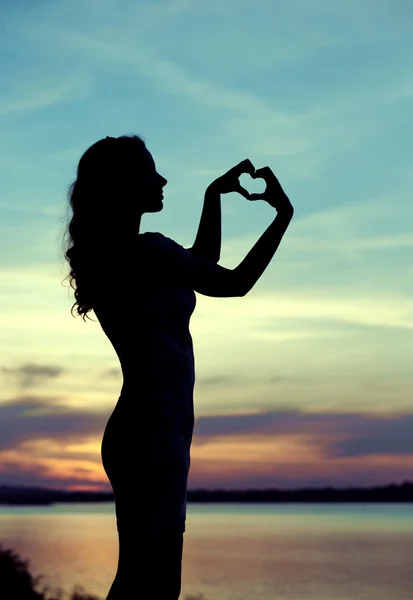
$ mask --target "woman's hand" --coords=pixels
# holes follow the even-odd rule
[[[256,170],[251,176],[253,178],[262,178],[266,183],[266,190],[262,193],[258,193],[248,194],[248,199],[252,201],[263,199],[276,209],[278,213],[292,216],[294,210],[289,200],[277,178],[270,168],[267,166]]]
[[[224,194],[224,193],[237,192],[241,194],[244,198],[250,199],[251,197],[247,190],[240,185],[239,178],[241,174],[246,173],[250,174],[253,178],[255,171],[254,167],[249,159],[245,159],[209,185],[208,190]]]

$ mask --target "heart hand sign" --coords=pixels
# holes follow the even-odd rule
[[[226,173],[211,183],[208,189],[212,190],[218,193],[224,193],[237,192],[250,201],[255,201],[261,199],[265,200],[268,204],[276,209],[278,213],[293,214],[293,208],[290,202],[277,178],[268,166],[256,170],[249,159],[245,159]],[[245,173],[249,174],[254,179],[260,178],[264,180],[266,184],[266,189],[261,193],[254,193],[250,194],[239,182],[239,177]]]
[[[263,193],[255,194],[249,194],[249,200],[253,201],[261,199],[265,200],[269,204],[276,209],[278,213],[293,213],[293,208],[289,200],[276,176],[268,166],[266,166],[255,171],[251,176],[253,179],[262,178],[266,184],[266,188]]]
[[[247,199],[249,199],[249,192],[243,187],[242,187],[239,181],[239,177],[244,173],[248,173],[252,176],[255,171],[254,167],[249,159],[245,159],[226,173],[211,183],[208,189],[213,190],[221,194],[233,192],[237,192]]]

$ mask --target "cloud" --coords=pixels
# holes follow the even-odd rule
[[[274,375],[264,378],[257,377],[252,374],[237,374],[228,374],[197,378],[196,383],[197,387],[204,388],[217,388],[221,389],[232,386],[254,389],[257,384],[261,385],[266,383],[275,384],[288,381],[305,381],[305,378],[298,376],[294,377],[290,377],[279,375]]]
[[[217,375],[219,376],[200,377],[197,381],[197,386],[204,387],[219,387],[221,388],[227,385],[238,384],[243,380],[243,377],[239,375]]]
[[[0,102],[0,116],[9,115],[16,112],[31,111],[74,101],[84,100],[91,92],[91,82],[86,75],[78,72],[72,74],[66,73],[64,78],[56,77],[52,78],[44,77],[39,81],[31,82],[26,81],[20,84],[17,89],[9,91]]]
[[[119,367],[113,367],[115,368],[110,368],[105,370],[102,374],[102,377],[106,378],[119,378],[119,376],[121,372],[121,368]]]
[[[413,454],[413,439],[411,435],[413,415],[409,413],[398,414],[384,413],[379,414],[358,412],[345,413],[333,412],[308,412],[302,410],[279,409],[273,410],[203,416],[196,418],[194,443],[203,444],[212,439],[244,436],[246,441],[252,436],[270,437],[275,440],[278,436],[309,436],[332,458],[346,456],[364,456],[372,454]],[[108,418],[107,412],[70,408],[54,401],[28,396],[0,404],[0,451],[17,449],[34,443],[40,456],[38,446],[41,440],[50,440],[52,454],[61,447],[101,438]],[[81,453],[72,448],[79,458]]]
[[[311,293],[309,291],[298,297],[295,293],[266,291],[253,293],[248,301],[228,299],[218,304],[212,299],[204,298],[199,302],[203,315],[196,322],[197,331],[209,337],[228,335],[235,338],[241,331],[247,332],[253,337],[261,334],[278,336],[284,334],[291,335],[295,330],[293,320],[300,329],[294,333],[303,333],[305,338],[311,330],[315,337],[324,337],[323,322],[328,330],[334,324],[338,325],[347,324],[357,326],[412,330],[413,326],[411,319],[412,308],[408,298],[384,291],[381,296],[366,293],[357,295],[351,290],[334,292],[330,290],[324,290],[320,287]],[[212,330],[206,315],[219,319],[219,325]],[[333,327],[333,332],[338,338],[341,332]],[[346,336],[347,332],[343,330],[342,335]]]
[[[77,467],[74,474],[62,473],[60,475],[58,469],[53,470],[40,460],[21,459],[4,458],[2,455],[0,469],[0,485],[40,487],[59,490],[68,490],[83,489],[93,491],[98,491],[111,492],[111,487],[108,481],[95,480],[93,468],[87,469],[88,468]]]
[[[199,416],[196,420],[193,442],[193,464],[191,476],[191,487],[210,487],[217,484],[221,487],[271,486],[284,484],[296,487],[310,481],[312,485],[338,483],[334,474],[334,464],[340,464],[341,478],[365,484],[405,477],[413,450],[412,435],[413,413],[394,413],[340,412],[327,411],[311,412],[280,407],[274,410]],[[101,464],[100,443],[108,416],[107,412],[76,409],[64,405],[60,400],[24,396],[0,405],[0,483],[35,485],[45,485],[61,488],[87,487],[110,490]],[[390,466],[385,457],[398,457],[397,464]]]
[[[384,454],[397,455],[413,455],[413,438],[411,434],[413,426],[413,414],[399,414],[337,413],[307,412],[296,410],[276,410],[246,414],[235,414],[212,416],[201,416],[196,420],[194,444],[205,444],[213,439],[245,436],[245,440],[251,437],[271,437],[275,442],[278,436],[305,436],[312,439],[314,444],[318,445],[328,458],[355,457]]]
[[[371,419],[358,425],[353,433],[346,439],[339,439],[332,442],[329,448],[329,453],[331,457],[354,457],[374,455],[405,455],[413,453],[413,414],[404,414],[406,415],[395,416],[391,418],[383,418]]]
[[[94,439],[102,435],[107,421],[107,412],[92,411],[76,409],[61,405],[54,398],[44,399],[33,396],[22,396],[11,401],[0,403],[0,451],[15,449],[29,442],[41,439],[54,441],[64,446],[72,442]]]
[[[18,387],[23,388],[32,387],[40,385],[46,380],[53,380],[60,376],[65,370],[61,367],[56,366],[29,363],[16,367],[1,367],[1,371],[7,376],[9,376],[16,380]]]

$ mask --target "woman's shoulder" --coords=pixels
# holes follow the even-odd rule
[[[137,237],[138,237],[138,241],[148,242],[149,241],[159,241],[166,237],[165,236],[159,232],[158,232],[146,231],[148,232],[139,233]]]
[[[175,273],[177,269],[185,269],[192,268],[195,258],[194,254],[172,239],[158,232],[147,232],[138,234],[140,255],[145,257],[150,261],[152,261],[164,268],[172,269]]]
[[[146,247],[151,247],[163,249],[169,249],[179,247],[179,244],[172,239],[159,232],[155,232],[147,231],[149,232],[139,233],[138,236],[138,242]]]

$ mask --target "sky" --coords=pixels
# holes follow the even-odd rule
[[[0,11],[0,375],[0,484],[41,486],[75,490],[111,490],[101,463],[100,446],[104,428],[119,396],[122,380],[118,358],[98,323],[70,315],[73,302],[60,242],[67,218],[67,192],[81,154],[99,138],[134,133],[143,136],[160,173],[167,178],[163,212],[143,215],[141,231],[159,231],[186,247],[193,245],[207,185],[246,157],[257,167],[271,166],[296,209],[293,220],[268,269],[246,297],[212,298],[197,294],[197,306],[191,320],[196,366],[195,405],[196,418],[188,488],[226,489],[370,486],[412,480],[413,458],[413,305],[412,229],[413,81],[413,6],[410,0],[288,0],[39,0],[2,1]],[[238,265],[273,219],[273,209],[262,201],[250,202],[235,193],[222,196],[222,248],[220,264],[230,269]],[[252,192],[261,190],[264,184],[245,175],[240,180]]]

